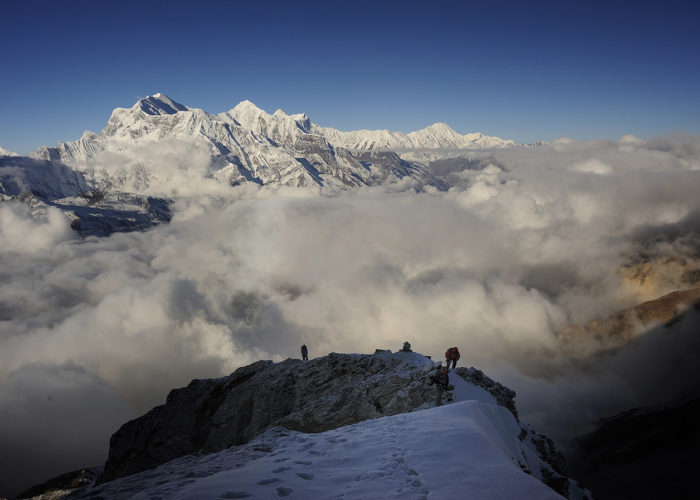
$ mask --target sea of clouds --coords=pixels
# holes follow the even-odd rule
[[[164,402],[167,392],[196,378],[219,377],[256,360],[298,357],[301,344],[309,346],[310,358],[334,352],[372,353],[377,348],[397,349],[408,340],[415,350],[440,361],[447,346],[460,346],[460,365],[475,366],[518,392],[517,404],[525,421],[563,441],[584,424],[632,406],[696,395],[697,315],[692,311],[671,333],[657,330],[617,354],[604,353],[605,341],[562,335],[566,326],[605,317],[636,302],[623,288],[618,270],[648,255],[680,255],[692,262],[700,256],[700,138],[673,136],[644,141],[628,136],[619,141],[557,142],[543,146],[474,154],[479,158],[445,173],[453,187],[444,192],[406,180],[387,186],[332,193],[317,189],[265,188],[249,185],[232,188],[206,177],[208,157],[197,147],[140,146],[143,160],[156,168],[162,182],[141,185],[142,193],[163,193],[174,198],[172,222],[148,231],[80,239],[57,208],[39,214],[18,202],[0,203],[0,447],[1,494],[55,474],[105,461],[109,437],[121,424]]]

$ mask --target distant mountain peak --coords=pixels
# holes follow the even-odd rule
[[[180,111],[188,111],[189,108],[172,100],[165,94],[159,92],[155,94],[139,100],[134,107],[141,110],[147,114],[152,115],[170,115],[175,114]]]
[[[264,111],[256,105],[250,100],[246,99],[238,103],[231,111],[254,111],[259,112]]]
[[[443,122],[438,122],[426,127],[425,128],[425,129],[436,130],[446,130],[453,131],[453,130],[447,123]]]

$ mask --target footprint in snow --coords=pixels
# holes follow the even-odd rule
[[[296,464],[305,465],[312,465],[312,463],[314,462],[310,461],[298,460],[300,461],[295,461]]]
[[[279,497],[284,497],[288,496],[292,494],[294,490],[290,488],[283,487],[279,487],[276,489]]]
[[[308,480],[310,480],[314,478],[314,476],[313,474],[303,473],[297,473],[297,477],[298,476],[303,479]]]
[[[252,496],[252,495],[246,492],[226,492],[224,493],[219,495],[218,498],[221,499],[233,499],[248,498]]]
[[[278,478],[271,478],[263,480],[262,480],[257,483],[259,485],[264,485],[276,483],[282,481]]]
[[[284,472],[291,469],[291,467],[280,467],[276,469],[275,469],[271,472],[276,473]]]

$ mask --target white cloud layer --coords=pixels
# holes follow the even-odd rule
[[[563,325],[587,321],[632,305],[632,298],[620,294],[619,267],[644,250],[661,244],[653,236],[680,232],[696,242],[700,209],[699,140],[691,138],[644,141],[569,143],[491,153],[484,169],[454,171],[455,187],[446,192],[371,188],[327,196],[286,189],[269,190],[248,186],[212,193],[212,182],[192,180],[178,188],[170,182],[168,192],[178,197],[172,222],[149,231],[76,240],[62,214],[50,210],[40,223],[19,205],[0,205],[0,412],[7,432],[0,433],[0,449],[35,456],[48,448],[64,458],[38,469],[39,478],[104,460],[108,436],[126,419],[162,403],[168,390],[195,378],[216,377],[261,358],[280,360],[299,356],[299,345],[308,344],[311,357],[337,352],[373,352],[375,348],[398,349],[406,339],[419,351],[440,360],[446,347],[459,345],[463,364],[476,366],[520,392],[519,402],[537,423],[576,421],[576,397],[588,390],[591,414],[617,410],[609,401],[616,387],[635,395],[634,380],[621,380],[614,363],[601,363],[598,370],[584,376],[570,356],[585,357],[599,347],[592,341],[574,345],[556,334]],[[187,147],[164,159],[174,167],[172,179],[189,178]],[[91,429],[78,444],[65,445],[63,437],[82,428]],[[191,158],[197,174],[207,170],[196,147]],[[4,463],[16,478],[26,463]],[[142,153],[149,162],[161,161],[157,150]],[[544,403],[556,409],[558,416],[541,415]],[[666,237],[664,251],[673,252],[677,242]],[[58,409],[45,413],[47,397]],[[1,488],[17,487],[8,476]],[[632,405],[637,397],[619,399]]]

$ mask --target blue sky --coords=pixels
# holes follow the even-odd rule
[[[442,120],[462,134],[476,131],[525,142],[568,136],[575,139],[616,138],[629,132],[642,137],[676,131],[700,134],[700,2],[588,1],[519,2],[496,1],[346,2],[128,1],[1,1],[3,34],[0,44],[0,146],[21,153],[79,137],[85,129],[100,132],[114,107],[130,107],[140,98],[161,91],[181,103],[215,113],[227,110],[246,98],[268,111],[306,112],[314,122],[344,130],[363,128],[411,131]]]

